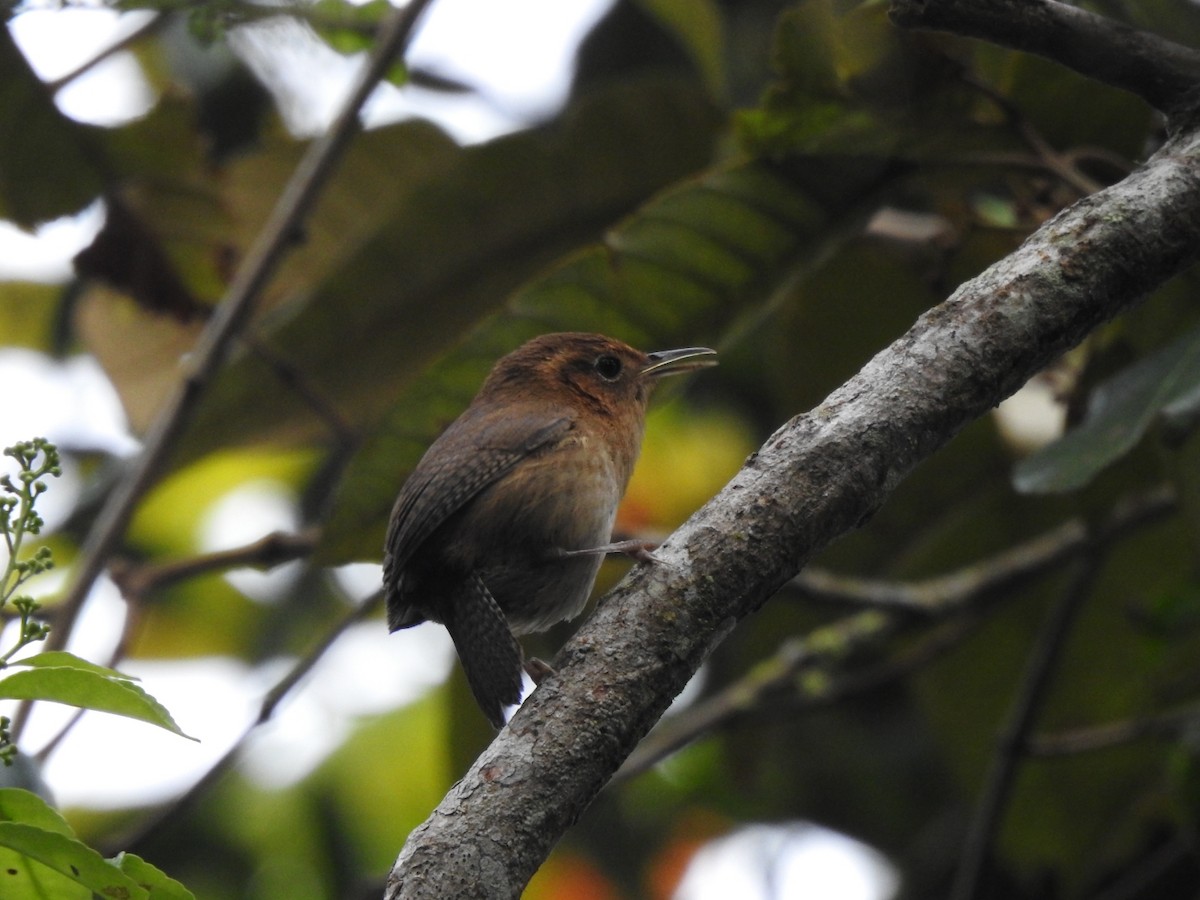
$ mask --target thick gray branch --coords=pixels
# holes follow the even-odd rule
[[[1043,56],[1094,79],[1136,93],[1161,112],[1171,114],[1192,107],[1197,101],[1197,85],[1200,81],[1200,52],[1056,0],[891,0],[890,15],[895,24],[910,28],[946,31]]]
[[[815,409],[786,423],[722,491],[657,550],[657,564],[637,567],[603,602],[556,660],[557,673],[541,685],[427,820],[411,834],[389,879],[387,898],[517,896],[532,873],[690,678],[710,650],[830,541],[868,520],[902,478],[973,419],[983,415],[1054,358],[1190,263],[1200,254],[1200,133],[1181,133],[1126,180],[1077,203],[1044,225],[1021,248],[957,290]]]

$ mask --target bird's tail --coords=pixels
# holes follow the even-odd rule
[[[475,574],[461,586],[462,595],[445,605],[449,613],[445,618],[445,624],[453,640],[469,684],[478,704],[496,729],[504,726],[504,707],[520,703],[522,687],[522,650],[497,602],[481,579]]]

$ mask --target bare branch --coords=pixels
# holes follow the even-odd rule
[[[217,783],[238,759],[247,741],[256,730],[271,719],[280,703],[312,670],[333,644],[353,625],[363,620],[379,608],[383,596],[381,591],[372,595],[346,614],[326,631],[303,657],[299,658],[262,699],[257,715],[234,744],[183,794],[142,822],[137,824],[133,832],[122,835],[111,843],[114,848],[128,848],[141,842],[165,824],[188,810]]]
[[[977,78],[968,76],[966,80],[974,89],[982,93],[1003,112],[1011,125],[1024,142],[1029,146],[1035,157],[1046,170],[1074,189],[1081,196],[1092,193],[1101,188],[1102,184],[1087,176],[1075,166],[1070,155],[1065,153],[1059,154],[1029,119],[1012,100],[995,89],[989,84]],[[1127,164],[1121,171],[1126,174],[1130,169]]]
[[[1158,714],[1056,733],[1039,735],[1030,738],[1025,747],[1030,756],[1046,758],[1070,755],[1106,749],[1149,737],[1174,738],[1200,724],[1200,704],[1194,704],[1187,707]]]
[[[1015,582],[1036,576],[1077,555],[1088,544],[1085,527],[1081,521],[1073,520],[1043,535],[986,559],[948,574],[910,582],[858,578],[835,574],[823,569],[809,568],[797,575],[785,589],[814,600],[908,613],[920,616],[941,616],[962,611],[964,607],[986,598],[989,593],[1009,588]]]
[[[1200,52],[1056,0],[891,0],[890,15],[894,23],[907,28],[943,31],[986,40],[995,44],[1043,56],[1091,78],[1136,94],[1169,116],[1195,105],[1200,81]]]
[[[814,631],[804,637],[788,640],[769,658],[758,664],[748,673],[723,689],[663,723],[642,741],[614,776],[613,782],[625,782],[646,771],[701,736],[726,727],[769,706],[782,695],[790,694],[789,705],[795,709],[824,705],[865,687],[867,682],[880,684],[879,671],[852,686],[846,681],[836,683],[816,666],[835,662],[883,640],[899,627],[899,618],[878,612],[866,612],[845,618]]]
[[[298,533],[274,532],[243,546],[164,563],[150,564],[114,563],[111,570],[111,578],[128,601],[138,600],[150,592],[184,580],[213,572],[221,572],[237,568],[251,568],[264,570],[310,555],[320,537],[314,528]]]
[[[781,427],[723,490],[659,548],[655,565],[639,565],[608,597],[558,656],[555,673],[543,682],[425,823],[412,832],[389,878],[386,897],[516,896],[555,844],[680,691],[713,647],[835,537],[864,523],[912,468],[1090,332],[1194,261],[1200,251],[1200,133],[1183,131],[1124,181],[1083,199],[1042,226],[1022,247],[958,289],[814,410]]]
[[[962,612],[964,607],[977,605],[994,592],[1011,589],[1016,583],[1042,574],[1090,549],[1098,543],[1109,543],[1138,528],[1157,521],[1176,510],[1174,490],[1165,486],[1155,490],[1127,497],[1115,506],[1103,522],[1094,527],[1092,536],[1083,519],[1073,519],[1041,535],[982,560],[947,574],[914,581],[893,581],[850,577],[815,568],[807,568],[786,585],[784,591],[795,591],[812,600],[909,613],[921,616],[942,616]]]
[[[137,565],[119,560],[110,564],[110,574],[127,604],[127,613],[120,640],[114,648],[106,665],[115,669],[124,657],[140,622],[140,614],[145,596],[151,592],[181,581],[209,573],[249,567],[264,570],[312,554],[319,537],[317,530],[311,529],[300,533],[273,532],[247,545],[165,563]],[[80,709],[59,730],[38,753],[38,760],[44,764],[78,723],[84,711]],[[345,623],[334,627],[335,635],[345,629]],[[307,665],[315,664],[315,657]]]
[[[952,645],[946,641],[967,636],[965,629],[935,635],[919,650],[905,652],[867,674],[805,678],[816,666],[841,660],[929,617],[967,616],[975,618],[985,612],[990,599],[1087,552],[1098,543],[1113,541],[1131,530],[1158,521],[1176,507],[1171,491],[1165,489],[1129,499],[1118,506],[1090,540],[1083,520],[1073,520],[1045,534],[954,573],[914,582],[891,582],[843,577],[812,568],[802,571],[786,588],[812,600],[861,606],[895,614],[861,613],[818,628],[804,637],[786,641],[773,656],[730,685],[659,725],[634,751],[616,776],[626,780],[654,765],[701,736],[752,714],[790,692],[792,707],[806,708],[903,674]]]
[[[51,93],[56,93],[94,68],[119,53],[129,49],[141,39],[154,33],[163,27],[169,18],[157,13],[128,34],[99,51],[95,55],[84,61],[75,68],[56,79],[47,83],[47,87]]]
[[[357,436],[354,427],[344,419],[333,401],[300,369],[270,347],[265,341],[251,335],[246,340],[246,344],[284,386],[301,398],[310,409],[321,421],[340,447],[347,448],[354,444]]]

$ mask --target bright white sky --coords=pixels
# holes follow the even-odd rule
[[[366,118],[376,124],[415,114],[434,119],[464,143],[486,140],[553,111],[565,97],[576,43],[608,6],[610,0],[436,0],[409,52],[414,63],[482,88],[481,95],[457,98],[405,93],[387,85],[372,98]],[[206,659],[186,662],[129,661],[123,666],[172,712],[183,730],[202,739],[196,744],[141,723],[90,712],[51,759],[44,776],[63,805],[122,806],[164,799],[186,788],[243,733],[264,693],[289,665],[284,659],[254,669],[234,660]],[[267,785],[282,785],[306,775],[351,729],[355,717],[395,708],[442,680],[453,663],[453,647],[442,630],[429,627],[388,636],[375,625],[361,625],[345,635],[247,748],[244,771]],[[715,844],[698,858],[678,896],[688,899],[767,896],[766,885],[752,878],[766,854],[786,864],[789,885],[815,900],[881,900],[896,892],[895,871],[868,848],[841,835],[802,824],[749,828]],[[30,352],[0,350],[0,378],[10,398],[38,395],[37,405],[7,408],[0,424],[0,447],[40,434],[60,443],[101,447],[124,455],[137,451],[114,394],[99,368],[86,356],[60,363]],[[331,120],[358,62],[333,53],[290,22],[232,34],[231,44],[280,97],[290,127],[299,134],[316,134]],[[146,20],[143,13],[116,15],[100,6],[60,10],[57,1],[27,2],[9,27],[40,76],[49,81],[68,72]],[[0,221],[0,278],[61,282],[70,277],[70,257],[88,243],[102,223],[102,211],[94,207],[75,217],[46,225],[32,236]],[[115,125],[147,113],[156,100],[131,54],[119,54],[61,91],[56,98],[65,113],[96,124]],[[295,499],[278,483],[250,484],[216,504],[203,528],[206,548],[218,550],[294,524]],[[80,631],[89,643],[70,648],[91,659],[105,659],[119,632],[124,608],[113,585],[102,581],[89,601]],[[286,592],[292,574],[286,567],[267,576],[233,572],[239,587],[268,604]],[[51,528],[68,511],[81,482],[69,469],[48,494],[45,514]],[[41,704],[26,735],[36,748],[72,711]],[[378,566],[355,566],[337,574],[352,596],[363,597],[380,581]],[[61,573],[32,586],[48,593],[61,586]],[[800,896],[789,889],[773,896]]]

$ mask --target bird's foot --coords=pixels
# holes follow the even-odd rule
[[[524,670],[529,676],[535,685],[540,685],[545,678],[551,675],[555,674],[555,670],[547,663],[540,659],[535,657],[531,657],[523,660],[523,666]]]

